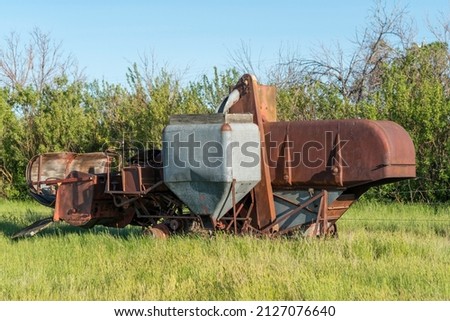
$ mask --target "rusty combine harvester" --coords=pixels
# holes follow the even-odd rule
[[[310,236],[335,234],[337,221],[361,195],[371,187],[415,177],[415,150],[409,134],[394,122],[353,119],[338,120],[278,122],[276,118],[275,87],[258,84],[252,75],[244,75],[221,104],[215,115],[174,115],[164,130],[162,150],[142,150],[125,162],[122,156],[113,152],[103,152],[80,154],[66,152],[37,155],[29,161],[26,176],[31,195],[41,204],[54,208],[53,217],[39,221],[17,233],[14,237],[32,235],[55,221],[63,221],[71,225],[89,228],[95,225],[114,227],[124,227],[130,224],[142,226],[155,237],[166,237],[171,234],[197,229],[220,230],[236,233],[248,233],[274,236],[286,234],[299,233]]]

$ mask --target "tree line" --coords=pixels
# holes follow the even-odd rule
[[[231,54],[232,68],[221,70],[214,68],[211,75],[202,75],[195,81],[184,82],[178,72],[156,67],[154,60],[145,59],[129,66],[127,73],[127,84],[117,84],[99,80],[87,81],[72,56],[64,55],[61,44],[53,41],[49,35],[37,29],[33,30],[29,42],[24,43],[16,33],[10,34],[0,46],[0,198],[20,198],[26,195],[24,171],[29,159],[36,154],[53,151],[89,152],[103,150],[119,141],[160,142],[162,130],[172,114],[212,112],[243,73],[252,72],[265,82],[277,86],[278,116],[280,120],[309,120],[355,118],[392,120],[403,126],[410,134],[416,147],[417,179],[384,186],[373,190],[368,197],[389,200],[443,202],[450,201],[450,76],[449,23],[444,20],[432,30],[436,39],[427,43],[415,43],[411,26],[406,23],[407,13],[402,8],[387,12],[383,6],[377,5],[372,10],[368,25],[359,32],[354,42],[354,50],[347,54],[338,46],[321,50],[312,58],[290,53],[280,54],[279,61],[263,70],[256,68],[250,50],[243,44],[241,49]]]

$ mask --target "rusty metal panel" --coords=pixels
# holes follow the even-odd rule
[[[415,177],[415,155],[413,143],[407,132],[401,126],[388,121],[350,120],[332,120],[328,121],[306,121],[265,123],[264,127],[266,135],[266,149],[269,156],[269,162],[272,184],[278,188],[292,188],[296,186],[315,187],[313,188],[350,187],[365,184],[375,184],[387,179],[396,180]]]
[[[66,182],[61,183],[58,189],[54,214],[54,221],[63,220],[72,225],[78,226],[86,224],[91,218],[92,205],[94,197],[94,185],[96,182],[96,176],[86,173],[75,171],[66,176]]]
[[[258,84],[257,90],[258,90],[259,101],[259,105],[257,106],[261,113],[261,118],[262,122],[273,122],[277,121],[276,100],[276,87],[272,86]]]
[[[122,180],[123,192],[126,193],[140,193],[142,190],[142,179],[141,168],[139,167],[127,167],[122,169]]]
[[[100,152],[95,152],[97,153],[92,153],[76,154],[71,162],[69,162],[68,167],[66,171],[67,174],[73,171],[77,171],[82,172],[93,174],[102,174],[106,173],[107,157],[106,153]]]
[[[328,219],[331,221],[337,221],[351,206],[357,199],[357,195],[353,194],[341,194],[337,199],[329,203],[328,212]]]
[[[67,175],[66,171],[68,164],[72,161],[76,154],[74,153],[47,153],[45,154],[37,155],[30,160],[27,169],[27,179],[29,186],[38,189],[38,181],[44,181],[48,179],[64,179]]]
[[[37,188],[38,183],[42,183],[47,180],[62,179],[66,178],[68,174],[74,171],[84,172],[94,174],[100,174],[106,172],[107,157],[105,153],[88,153],[80,154],[65,152],[59,153],[47,153],[35,156],[30,161],[27,168],[27,181],[30,188]]]
[[[107,157],[105,153],[98,152],[81,154],[65,152],[59,153],[47,153],[35,156],[28,163],[26,174],[27,184],[31,194],[37,201],[44,205],[53,207],[56,195],[56,182],[66,179],[71,172],[76,171],[93,174],[101,174],[106,172]]]
[[[265,121],[276,120],[276,114],[272,111],[276,108],[268,105],[271,104],[275,105],[275,89],[268,89],[267,85],[260,90],[262,87],[257,82],[256,78],[251,75],[244,75],[234,88],[239,90],[241,99],[230,108],[229,112],[237,114],[242,113],[249,113],[253,115],[253,121],[260,129],[261,153],[261,181],[255,187],[255,205],[251,214],[253,227],[260,229],[272,223],[276,218],[275,204],[274,204],[270,170],[268,166],[268,156],[264,146],[266,145],[265,140],[265,131],[263,125]],[[261,110],[261,101],[264,101],[265,109]],[[259,94],[261,90],[262,93],[261,98]]]

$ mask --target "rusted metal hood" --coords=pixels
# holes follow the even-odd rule
[[[289,122],[271,122],[263,124],[266,135],[266,149],[269,156],[269,163],[273,186],[277,188],[289,188],[301,186],[318,188],[330,186],[351,187],[363,184],[375,185],[391,181],[415,177],[415,150],[409,134],[399,125],[390,121],[354,120],[303,121]]]

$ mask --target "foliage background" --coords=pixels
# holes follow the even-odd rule
[[[64,56],[60,43],[53,42],[49,34],[37,29],[31,30],[30,43],[23,43],[17,34],[11,33],[0,46],[0,197],[12,199],[26,197],[24,175],[27,162],[34,154],[52,151],[92,152],[116,146],[117,142],[139,141],[148,144],[159,144],[163,128],[172,114],[213,112],[230,88],[244,72],[254,73],[266,83],[278,86],[278,114],[280,120],[308,120],[354,118],[387,119],[397,122],[409,132],[416,146],[418,179],[382,187],[369,192],[369,198],[409,201],[446,202],[450,200],[450,53],[448,44],[450,30],[448,21],[442,21],[439,26],[430,27],[437,38],[431,43],[418,43],[415,39],[405,11],[397,9],[389,13],[377,3],[372,10],[366,26],[356,35],[354,52],[343,53],[339,46],[325,49],[312,58],[280,53],[279,61],[263,70],[253,68],[255,64],[244,44],[240,52],[232,54],[233,67],[223,70],[214,69],[210,75],[201,75],[195,80],[185,81],[181,72],[160,66],[146,56],[138,63],[131,64],[127,73],[128,84],[116,84],[98,80],[87,81],[71,56]]]

